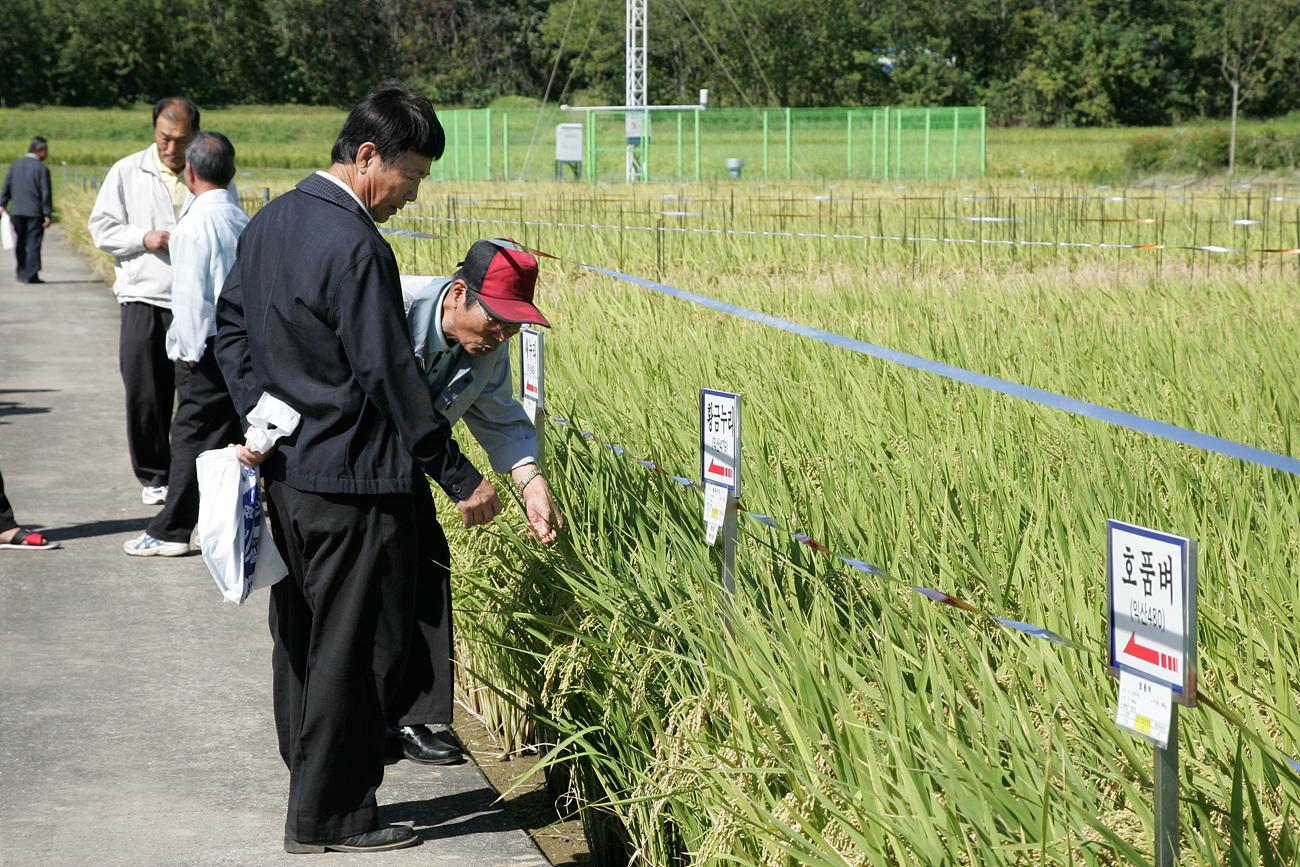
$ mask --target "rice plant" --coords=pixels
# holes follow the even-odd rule
[[[1295,260],[1280,254],[989,245],[582,228],[537,224],[636,225],[665,209],[653,188],[625,195],[554,192],[513,203],[513,227],[497,221],[513,197],[485,185],[429,204],[430,232],[459,236],[453,241],[393,240],[408,271],[443,273],[466,237],[505,233],[568,260],[546,262],[540,303],[556,325],[547,345],[549,411],[683,477],[697,474],[696,390],[706,386],[745,394],[745,505],[843,554],[875,563],[894,580],[869,576],[744,517],[734,599],[718,587],[716,554],[703,543],[699,494],[566,428],[551,426],[547,471],[563,499],[570,528],[555,549],[539,550],[509,531],[457,534],[465,666],[496,689],[517,732],[529,717],[564,745],[552,758],[573,768],[591,818],[617,816],[611,858],[647,864],[1150,863],[1151,750],[1113,724],[1115,689],[1105,670],[1105,519],[1118,518],[1200,540],[1200,688],[1255,739],[1203,705],[1181,717],[1183,848],[1187,863],[1295,862],[1297,776],[1280,758],[1298,755],[1295,478],[817,344],[593,274],[573,262],[598,263],[859,339],[1288,454],[1297,410]],[[1263,205],[1229,189],[1200,199],[1097,202],[1062,195],[1028,213],[1073,243],[1126,243],[1151,223],[1094,224],[1092,215],[1126,207],[1133,220],[1164,206],[1164,244],[1256,231],[1247,244],[1281,248],[1296,228],[1280,190],[1268,223],[1206,225]],[[943,189],[921,204],[864,191],[851,218],[914,237],[908,226],[960,208],[958,190]],[[705,190],[720,226],[790,227],[793,201],[815,208],[803,189],[748,193],[732,224],[728,189]],[[1079,650],[1044,643],[925,599],[908,585],[938,588],[995,615],[1039,624],[1077,641]],[[1008,216],[1025,188],[976,205]],[[987,234],[1009,241],[1014,223],[988,223]]]

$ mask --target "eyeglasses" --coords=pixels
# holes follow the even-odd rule
[[[489,328],[496,329],[508,338],[518,333],[522,327],[522,323],[513,323],[498,319],[490,314],[480,300],[476,306],[481,312]]]

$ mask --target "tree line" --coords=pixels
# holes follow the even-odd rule
[[[1051,125],[1156,125],[1231,116],[1235,97],[1245,115],[1278,116],[1300,108],[1300,0],[647,0],[647,77],[650,103],[694,102],[700,88],[709,88],[714,106],[988,105],[991,122]],[[576,104],[623,103],[624,3],[619,0],[31,0],[6,0],[0,4],[0,104],[116,106],[184,93],[205,106],[284,103],[346,106],[382,80],[403,80],[441,105],[484,106],[505,95]]]

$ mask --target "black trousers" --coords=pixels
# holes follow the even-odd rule
[[[3,478],[0,474],[0,532],[4,532],[19,526],[16,521],[12,509],[11,505],[4,492]]]
[[[44,216],[23,216],[10,214],[12,224],[16,239],[15,245],[16,269],[17,279],[23,282],[29,281],[37,276],[42,264],[41,259],[41,250],[44,232]]]
[[[119,366],[125,389],[128,448],[134,473],[142,486],[162,486],[168,484],[170,459],[169,436],[175,392],[174,363],[166,354],[165,337],[172,318],[171,310],[142,302],[121,303]]]
[[[164,505],[147,527],[147,532],[156,538],[170,542],[188,542],[198,518],[199,500],[196,459],[201,452],[244,441],[241,424],[213,352],[213,338],[208,338],[206,351],[194,368],[190,368],[187,362],[174,362],[177,408],[171,423],[169,486]]]
[[[382,781],[385,764],[385,731],[399,685],[413,623],[412,613],[417,551],[413,503],[410,495],[334,495],[301,491],[278,481],[268,481],[265,489],[272,532],[290,574],[271,588],[269,623],[273,641],[274,710],[281,755],[291,772],[285,832],[292,839],[305,842],[345,837],[374,830],[379,824],[375,792]]]
[[[415,513],[419,536],[419,555],[415,591],[415,611],[416,627],[412,635],[408,660],[395,708],[399,725],[434,724],[450,724],[453,717],[453,632],[450,581],[450,553],[446,537],[437,520],[436,509],[428,481],[422,476],[416,480]]]

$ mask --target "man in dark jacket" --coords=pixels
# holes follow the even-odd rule
[[[502,509],[495,490],[458,450],[446,418],[436,411],[411,350],[395,257],[376,227],[415,198],[420,181],[444,149],[443,131],[430,104],[397,86],[372,92],[353,108],[334,146],[330,170],[310,176],[262,209],[247,226],[218,303],[217,356],[237,410],[246,416],[264,391],[300,412],[300,426],[267,457],[241,449],[242,458],[262,465],[271,528],[290,575],[272,587],[269,619],[273,642],[274,707],[281,754],[291,773],[284,848],[291,853],[394,850],[420,842],[409,826],[379,827],[375,793],[384,771],[385,734],[412,631],[418,544],[413,489],[418,469],[432,477],[459,506],[465,527],[486,523]]]
[[[8,210],[16,238],[15,249],[17,278],[20,282],[36,284],[45,282],[39,277],[44,230],[50,226],[52,217],[52,197],[50,172],[44,162],[48,154],[48,146],[45,138],[37,136],[31,140],[28,153],[11,165],[0,193],[0,214]]]

